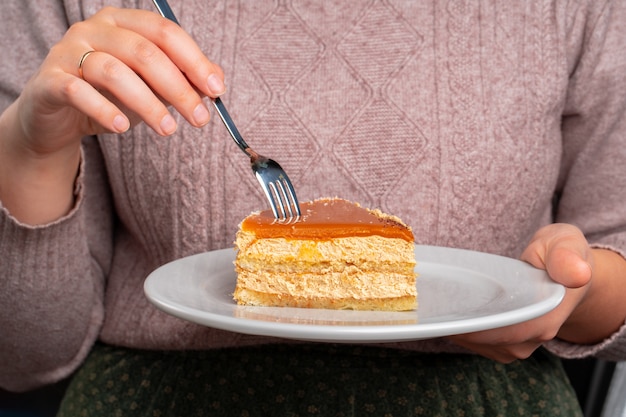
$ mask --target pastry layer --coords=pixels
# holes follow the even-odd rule
[[[237,236],[237,245],[239,252],[237,259],[237,270],[242,270],[299,274],[303,272],[323,274],[331,272],[342,272],[347,268],[357,267],[362,274],[371,271],[378,272],[401,273],[412,275],[415,265],[413,249],[413,244],[402,239],[390,239],[379,236],[361,237],[348,237],[322,241],[278,238],[257,239],[253,233],[240,231]]]
[[[241,304],[255,306],[295,307],[302,308],[313,308],[343,310],[398,311],[404,311],[413,310],[418,308],[415,295],[391,298],[391,297],[368,299],[345,298],[341,299],[315,296],[316,297],[304,297],[260,292],[245,288],[237,291],[236,295]]]

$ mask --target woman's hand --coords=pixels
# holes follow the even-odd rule
[[[589,344],[599,342],[614,332],[623,324],[626,317],[626,308],[623,299],[626,289],[626,260],[614,252],[600,249],[591,249],[581,231],[572,225],[562,224],[554,224],[545,227],[538,231],[520,258],[538,268],[545,269],[551,278],[566,287],[566,294],[559,306],[550,312],[538,318],[512,326],[449,337],[452,341],[475,352],[498,361],[507,363],[517,359],[526,358],[545,342],[557,337],[574,343]]]
[[[222,69],[207,59],[192,38],[177,25],[152,12],[143,10],[105,8],[90,18],[71,27],[61,41],[53,47],[38,72],[27,85],[20,99],[20,113],[26,136],[32,148],[47,151],[61,145],[54,142],[59,138],[78,137],[105,131],[122,132],[129,128],[132,120],[141,119],[162,136],[172,134],[177,127],[165,103],[169,103],[193,125],[202,126],[209,121],[209,112],[200,94],[214,97],[224,92]],[[80,75],[78,65],[82,56],[89,51],[95,51],[85,58]]]
[[[53,47],[39,69],[29,81],[17,101],[0,116],[0,201],[18,219],[31,224],[47,222],[64,215],[73,202],[73,183],[78,169],[80,141],[83,136],[104,132],[123,132],[142,120],[160,135],[171,135],[176,129],[176,123],[169,110],[169,104],[194,126],[202,126],[209,121],[209,112],[203,100],[204,96],[216,97],[224,92],[223,73],[220,67],[209,61],[189,35],[177,25],[151,11],[105,8],[89,19],[71,26],[61,41]],[[79,72],[79,62],[87,51],[95,51],[86,56]]]

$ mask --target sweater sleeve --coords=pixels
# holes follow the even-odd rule
[[[570,83],[562,126],[564,150],[559,185],[559,201],[556,213],[556,221],[574,224],[581,228],[592,246],[608,248],[626,257],[626,40],[626,4],[622,1],[607,2],[590,2],[596,7],[603,6],[582,33],[580,52],[572,54]],[[574,345],[557,340],[548,344],[548,348],[562,356],[569,357],[581,357],[593,355],[610,360],[626,360],[626,325],[622,327],[618,332],[603,342],[593,346]]]
[[[83,143],[81,169],[76,181],[76,205],[69,214],[51,224],[34,227],[22,224],[0,203],[0,370],[0,388],[17,391],[26,390],[61,379],[71,373],[85,357],[98,334],[103,318],[103,301],[104,281],[110,261],[112,241],[112,209],[104,167],[96,139],[88,138]],[[4,110],[16,98],[27,79],[38,67],[51,45],[59,39],[67,28],[67,11],[61,1],[36,1],[6,0],[3,4],[3,23],[0,27],[0,37],[9,48],[3,47],[3,57],[0,61],[0,110]]]

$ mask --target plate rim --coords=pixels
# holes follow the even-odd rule
[[[343,325],[300,323],[279,323],[242,317],[236,317],[184,306],[177,302],[169,301],[154,287],[161,273],[181,262],[193,262],[204,257],[217,257],[229,254],[229,259],[234,259],[235,252],[234,248],[228,248],[204,252],[177,259],[160,266],[150,273],[144,281],[144,292],[149,301],[159,309],[176,317],[205,326],[240,333],[252,335],[311,341],[339,343],[378,343],[422,340],[507,326],[536,318],[550,311],[560,304],[565,294],[565,288],[549,278],[546,272],[522,261],[500,255],[457,248],[415,244],[415,251],[418,261],[417,272],[422,265],[441,265],[467,268],[476,271],[457,259],[461,257],[474,257],[489,258],[514,265],[523,270],[530,271],[543,281],[543,285],[549,287],[552,291],[550,295],[540,301],[527,306],[487,316],[489,320],[483,318],[430,323],[366,325]],[[421,261],[418,256],[431,252],[430,256],[435,259],[446,256],[457,261],[445,264],[430,259]],[[239,306],[232,300],[232,309],[246,309],[246,306]],[[273,307],[280,309],[284,307]]]

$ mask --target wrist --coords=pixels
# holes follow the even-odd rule
[[[591,280],[579,303],[559,332],[559,338],[576,343],[587,344],[597,343],[610,336],[620,328],[626,320],[626,305],[623,301],[623,295],[626,291],[626,260],[616,252],[606,249],[592,249],[593,265]]]
[[[80,145],[68,146],[57,151],[43,154],[34,151],[25,145],[26,141],[20,128],[14,104],[6,110],[0,117],[0,200],[5,208],[19,221],[26,224],[37,225],[48,223],[66,215],[73,208],[75,180],[78,172],[81,156]]]

